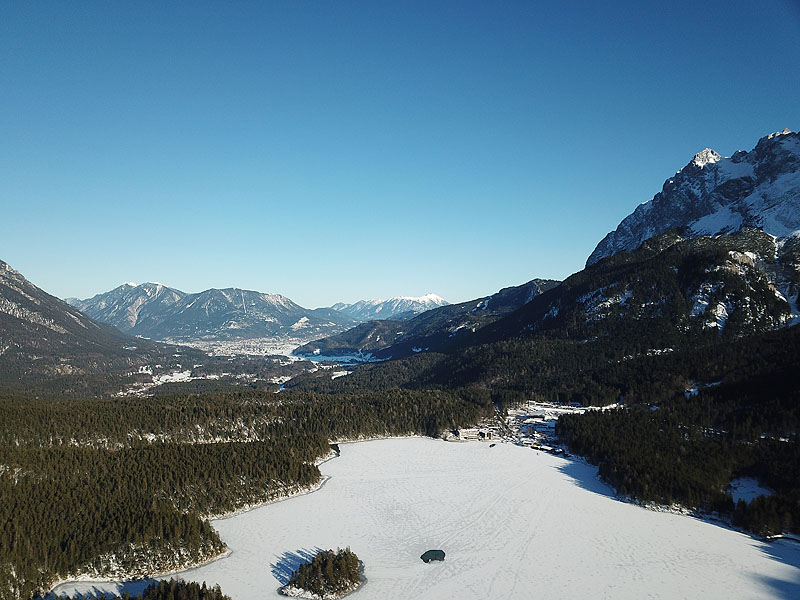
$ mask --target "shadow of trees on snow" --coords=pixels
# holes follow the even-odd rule
[[[93,599],[100,600],[118,596],[122,597],[127,591],[131,598],[141,595],[148,586],[153,583],[157,583],[157,580],[152,578],[142,578],[115,583],[116,590],[112,591],[95,587],[83,593],[77,593],[71,598],[76,599],[89,600]],[[66,599],[70,597],[67,594],[57,595],[51,592],[44,596],[44,600]]]
[[[311,561],[322,549],[316,548],[311,550],[307,549],[301,549],[294,552],[285,552],[277,558],[277,560],[270,565],[271,571],[274,577],[279,581],[281,585],[287,585],[293,573],[303,564]]]
[[[573,460],[565,459],[563,464],[557,467],[558,471],[565,475],[581,488],[600,495],[610,497],[616,497],[614,489],[599,478],[597,468],[579,461]]]
[[[771,590],[770,597],[787,599],[795,599],[800,598],[800,543],[792,540],[761,541],[760,550],[771,558],[793,568],[791,573],[787,573],[787,577],[781,579],[771,576],[757,575],[757,578]]]

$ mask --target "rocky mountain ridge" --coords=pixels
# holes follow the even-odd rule
[[[599,243],[587,260],[587,266],[621,251],[637,249],[645,240],[675,229],[680,229],[684,237],[732,233],[746,227],[757,228],[777,238],[779,245],[800,232],[800,134],[786,129],[761,138],[751,152],[738,151],[726,159],[711,149],[702,150],[683,168],[665,182],[661,191],[649,201],[642,204]]]
[[[5,262],[0,261],[0,386],[7,389],[44,390],[50,382],[59,382],[50,386],[47,390],[58,389],[59,393],[76,393],[83,389],[119,389],[122,381],[141,366],[158,363],[165,371],[181,360],[179,353],[184,351],[186,361],[196,358],[194,352],[157,344],[127,335],[110,325],[91,319],[76,308],[38,288]]]
[[[588,267],[540,293],[520,307],[454,331],[443,314],[458,304],[427,312],[417,318],[438,316],[441,327],[428,337],[416,336],[416,344],[429,340],[431,345],[408,348],[408,338],[375,350],[372,357],[391,360],[356,366],[348,377],[328,382],[311,372],[290,384],[301,388],[333,392],[365,386],[450,387],[477,386],[502,393],[526,390],[550,397],[549,385],[556,380],[573,391],[556,394],[561,401],[579,400],[591,396],[612,403],[619,399],[620,387],[605,388],[596,381],[592,372],[624,370],[628,360],[633,365],[685,354],[695,357],[686,362],[676,359],[678,378],[663,384],[671,389],[691,388],[693,361],[703,359],[703,354],[756,339],[795,339],[800,317],[798,294],[800,287],[800,243],[777,245],[775,238],[756,228],[745,228],[731,235],[683,237],[675,230],[647,240],[637,250],[620,252]],[[368,330],[354,340],[347,339],[361,328],[387,326],[391,321],[365,323],[344,334],[299,347],[297,353],[320,348],[320,355],[353,342],[369,347]],[[558,375],[565,369],[574,373],[574,384]],[[723,362],[715,367],[719,373],[732,371]],[[645,381],[650,375],[643,371],[632,378]],[[715,375],[705,382],[711,386],[721,378]],[[774,282],[784,281],[783,292]],[[730,367],[741,372],[739,363]]]

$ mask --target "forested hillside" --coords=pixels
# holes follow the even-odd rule
[[[784,246],[778,251],[771,236],[750,228],[733,235],[684,239],[675,231],[650,240],[634,252],[622,252],[603,260],[570,277],[504,317],[457,338],[439,353],[422,352],[404,359],[358,367],[352,375],[331,381],[318,374],[303,376],[289,384],[330,393],[397,386],[415,388],[444,388],[476,385],[494,390],[514,390],[554,400],[604,404],[632,394],[650,397],[666,385],[671,393],[685,389],[691,379],[744,369],[755,372],[770,365],[756,361],[748,368],[747,345],[762,340],[780,353],[782,334],[798,307],[790,304],[771,281],[780,281],[794,294],[800,283],[797,274],[798,256],[796,248]]]

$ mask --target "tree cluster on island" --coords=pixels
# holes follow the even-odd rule
[[[348,548],[344,549],[330,550],[321,550],[308,562],[301,564],[291,577],[288,584],[280,589],[285,595],[294,596],[330,599],[339,597],[353,590],[361,584],[359,557]]]

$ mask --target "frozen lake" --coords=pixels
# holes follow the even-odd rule
[[[354,600],[405,598],[455,599],[516,598],[800,598],[800,544],[789,541],[768,543],[691,517],[650,511],[611,498],[611,490],[597,480],[594,467],[509,444],[455,443],[415,438],[341,444],[341,456],[320,467],[329,479],[319,491],[212,522],[231,551],[226,558],[180,574],[184,579],[217,583],[235,600],[282,597],[276,591],[301,555],[315,550],[349,546],[365,564],[366,584],[350,597]],[[123,589],[114,583],[75,582],[59,586],[57,593]],[[422,563],[420,555],[431,548],[446,551],[445,562]]]

